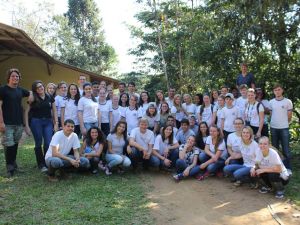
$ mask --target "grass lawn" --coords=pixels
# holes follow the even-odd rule
[[[6,174],[4,156],[2,150],[0,150],[0,224],[115,224],[149,224],[153,223],[147,207],[148,200],[145,196],[145,191],[143,185],[140,181],[139,176],[131,173],[125,174],[121,176],[116,174],[110,177],[105,176],[103,173],[97,176],[86,174],[72,174],[71,178],[67,180],[63,180],[56,183],[48,183],[46,176],[41,174],[35,166],[36,165],[32,142],[28,141],[19,151],[18,160],[25,173],[18,174],[12,179],[3,178]]]

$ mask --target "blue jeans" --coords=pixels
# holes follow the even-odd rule
[[[291,161],[291,155],[289,147],[290,134],[289,133],[289,128],[280,129],[276,129],[271,127],[271,137],[272,144],[275,148],[279,149],[279,144],[281,144],[282,149],[282,153],[284,157],[284,158],[283,162],[287,169],[291,169],[291,164],[290,159]]]
[[[95,123],[84,123],[84,126],[87,132],[88,132],[89,129],[93,127],[98,127],[98,122],[93,122]]]
[[[67,160],[65,160],[58,157],[50,157],[46,159],[46,164],[48,168],[48,173],[51,177],[52,176],[55,174],[55,170],[57,169],[70,167],[73,165]],[[89,159],[88,159],[84,157],[80,157],[80,164],[79,168],[83,168],[87,169],[90,168],[90,164]],[[74,159],[76,158],[72,155],[68,155],[66,156],[72,159]]]
[[[167,159],[171,160],[172,163],[170,167],[175,167],[176,165],[176,161],[178,160],[179,156],[179,149],[173,149],[175,150],[170,150]],[[164,164],[163,160],[160,160],[160,165],[163,166],[164,166]]]
[[[189,165],[187,164],[185,160],[181,159],[178,159],[176,162],[176,169],[178,174],[182,173]],[[200,172],[200,168],[197,164],[196,166],[191,169],[190,168],[189,175],[190,177],[191,175],[191,177],[196,175]]]
[[[106,160],[109,168],[112,168],[116,166],[120,165],[127,168],[128,166],[129,168],[131,164],[131,160],[126,156],[122,156],[118,154],[111,154],[107,153],[105,157],[106,157]]]
[[[223,170],[225,174],[229,175],[233,175],[236,180],[241,180],[246,177],[250,175],[250,173],[251,167],[247,167],[243,165],[237,164],[232,164],[230,165],[226,165]]]
[[[45,166],[45,162],[44,158],[49,147],[53,132],[53,122],[51,118],[32,118],[31,121],[30,125],[31,131],[33,135],[35,143],[35,152],[37,163],[40,168],[44,166]],[[43,151],[42,148],[42,142],[43,144]]]
[[[219,170],[223,168],[225,164],[225,160],[219,157],[219,159],[215,162],[212,163],[207,166],[206,170],[210,173],[215,173]],[[211,157],[204,152],[202,152],[199,154],[199,158],[200,164],[204,163],[210,159]]]
[[[137,149],[133,147],[132,148],[132,152],[130,156],[129,156],[134,167],[136,166],[139,161],[141,161],[143,162],[143,166],[146,167],[151,166],[155,167],[159,167],[160,163],[160,159],[158,157],[151,155],[149,159],[143,159],[143,152],[142,152]]]

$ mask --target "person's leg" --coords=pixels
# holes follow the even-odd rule
[[[98,171],[98,164],[100,160],[99,157],[94,157],[90,159],[89,160],[90,164],[92,173],[97,173]]]
[[[150,166],[157,168],[160,166],[160,159],[158,157],[151,155],[149,161]]]
[[[80,125],[75,125],[74,131],[77,135],[80,140],[81,138],[81,136]]]
[[[46,153],[48,150],[52,137],[53,127],[53,123],[51,119],[45,119],[43,122],[43,126],[42,133],[44,140],[43,149],[43,153],[45,157]],[[45,167],[45,162],[43,159],[43,163]]]
[[[177,159],[179,158],[179,149],[173,149],[175,150],[171,150],[169,154],[168,159],[172,161],[171,168],[172,166],[175,167]]]
[[[31,121],[30,127],[34,138],[35,144],[35,149],[34,147],[37,164],[40,169],[44,166],[44,155],[42,151],[42,137],[43,133],[42,129],[43,129],[42,123],[40,119],[32,118]]]
[[[246,177],[250,175],[250,173],[251,167],[248,167],[245,166],[241,167],[242,168],[235,170],[237,171],[234,171],[233,175],[236,180],[241,180]]]
[[[48,175],[53,177],[54,175],[55,177],[55,172],[56,170],[61,168],[65,166],[64,165],[63,160],[57,157],[50,157],[46,159],[45,162],[48,168]]]
[[[200,167],[198,165],[194,166],[191,170],[190,169],[189,176],[193,177],[197,175],[200,171]]]
[[[122,166],[125,168],[129,168],[131,164],[131,160],[126,156],[122,156],[124,157],[123,160]]]
[[[122,156],[121,156],[117,154],[106,154],[107,167],[108,165],[109,169],[113,169],[112,168],[121,164],[122,164],[123,160]]]
[[[138,165],[138,163],[142,158],[142,152],[141,152],[135,148],[133,147],[131,147],[132,151],[132,152],[129,156],[130,159],[134,170],[135,169],[136,169]]]
[[[186,162],[182,159],[178,159],[176,162],[176,169],[178,174],[183,172],[186,168],[188,166]]]
[[[109,123],[101,123],[101,129],[103,133],[104,133],[107,137],[110,132],[110,130]]]
[[[229,164],[231,165],[226,165],[223,169],[224,173],[228,175],[233,175],[234,172],[239,169],[244,167],[243,165],[239,164]]]
[[[201,152],[199,155],[199,159],[200,163],[204,163],[210,159],[210,155],[209,157],[205,152]]]
[[[290,137],[289,129],[287,128],[285,129],[280,129],[280,140],[282,147],[282,151],[284,158],[283,162],[287,169],[292,169],[291,166],[291,154],[289,145]]]
[[[88,159],[84,157],[80,157],[80,163],[79,168],[85,169],[89,169],[90,167],[90,163],[89,159]]]
[[[278,149],[279,149],[279,138],[278,129],[272,128],[271,126],[271,140],[272,146],[273,146]]]
[[[242,158],[240,159],[232,159],[229,161],[229,165],[233,164],[237,164],[242,165],[243,163],[243,159]]]
[[[210,164],[207,166],[207,170],[210,174],[214,174],[218,172],[217,171],[223,168],[225,164],[225,161],[222,159],[217,159],[219,160],[215,162]]]
[[[263,136],[269,137],[269,131],[268,124],[264,124],[262,129],[261,134]]]

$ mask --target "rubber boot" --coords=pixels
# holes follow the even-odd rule
[[[8,177],[12,177],[14,175],[15,169],[14,165],[16,153],[15,154],[15,150],[14,146],[8,146],[4,148],[4,151],[6,163],[7,175]]]
[[[35,154],[38,167],[40,169],[45,165],[44,156],[43,152],[41,147],[35,147],[34,150],[35,150]]]

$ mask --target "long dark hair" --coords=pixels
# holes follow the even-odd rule
[[[115,127],[111,133],[112,134],[113,134],[117,133],[117,129],[119,125],[124,124],[125,126],[125,131],[124,129],[123,135],[125,142],[127,139],[127,123],[124,121],[119,121],[115,126]]]
[[[86,86],[88,86],[92,87],[92,84],[88,82],[83,85],[83,90],[84,90]],[[97,102],[97,101],[93,94],[91,92],[91,97],[92,101]],[[84,97],[85,95],[85,91],[83,91],[83,95]]]
[[[162,111],[162,105],[164,104],[168,106],[168,109],[165,114],[169,114],[170,112],[170,108],[168,103],[166,102],[162,102],[164,103],[161,103],[160,115],[164,115]]]
[[[171,125],[167,125],[164,127],[163,128],[161,135],[163,142],[166,140],[165,133],[164,133],[167,127],[171,127],[172,131],[172,132],[169,137],[168,140],[168,144],[172,145],[173,143],[173,135],[174,137],[173,131],[173,127]]]
[[[142,94],[146,94],[148,97],[148,102],[146,103],[150,103],[151,102],[149,94],[147,91],[143,91],[140,93],[139,106],[141,106],[142,107],[144,103],[142,99]]]
[[[123,95],[126,95],[127,97],[127,99],[125,107],[128,107],[129,105],[129,95],[126,93],[122,93],[121,95],[120,93],[119,102],[119,106],[124,106],[122,104],[122,100],[121,99]]]
[[[86,144],[87,146],[91,146],[93,141],[91,136],[91,132],[93,129],[97,130],[98,134],[97,140],[96,143],[98,142],[103,144],[104,146],[106,143],[106,138],[103,132],[97,127],[91,127],[87,132],[86,139],[85,137]]]
[[[156,106],[154,104],[150,104],[147,109],[146,111],[146,115],[150,117],[153,117],[151,116],[155,117],[156,116],[158,112]],[[155,110],[154,114],[152,116],[150,113],[150,108],[154,108]]]
[[[78,103],[78,102],[80,98],[80,94],[79,89],[77,85],[73,83],[71,83],[68,87],[67,94],[65,98],[63,99],[68,100],[72,99],[71,98],[71,95],[70,90],[71,86],[75,86],[77,91],[76,95],[75,96],[75,100],[74,98],[75,102],[74,103],[77,107]]]
[[[214,124],[210,126],[210,130],[212,128],[216,128],[218,132],[217,140],[215,146],[214,145],[215,151],[216,153],[218,150],[219,145],[223,142],[223,137],[221,136],[221,132],[220,128],[219,128],[215,125]]]
[[[165,101],[164,96],[164,92],[162,90],[158,90],[157,92],[156,90],[155,98],[155,102],[157,107],[158,107],[160,103],[164,102]],[[157,96],[158,93],[161,93],[163,96],[162,102],[160,102],[160,101]]]
[[[45,88],[45,87],[42,81],[40,80],[35,80],[32,84],[32,85],[31,89],[33,94],[33,97],[34,101],[33,99],[32,105],[38,104],[42,101],[41,100],[38,93],[37,92],[37,85],[40,84],[44,87],[44,89],[45,95],[50,96],[46,93]]]
[[[198,96],[199,100],[199,104],[196,104],[196,106],[198,106],[202,105],[203,101],[203,94],[199,93],[198,93],[194,96]]]
[[[206,122],[201,122],[199,125],[198,133],[196,135],[196,146],[203,150],[205,146],[205,144],[203,140],[203,136],[200,128],[202,126],[200,125],[205,125],[207,129],[206,132],[206,137],[209,136],[209,128]]]

